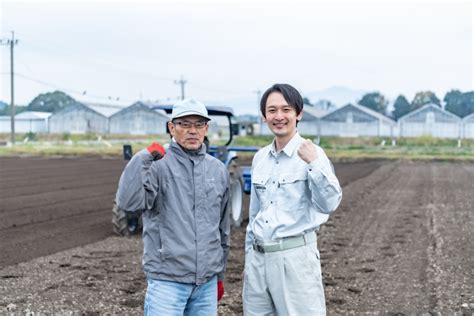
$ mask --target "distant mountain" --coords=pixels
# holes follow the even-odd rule
[[[7,103],[0,100],[0,110],[4,110],[5,108],[9,106],[9,104],[7,104]]]
[[[360,100],[367,91],[361,90],[354,90],[347,87],[341,86],[335,86],[327,89],[310,92],[305,94],[304,96],[310,99],[313,104],[322,99],[331,101],[333,103],[338,107],[340,107],[349,103],[355,103]]]

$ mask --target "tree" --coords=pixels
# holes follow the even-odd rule
[[[407,99],[403,95],[399,95],[395,101],[394,105],[394,109],[392,112],[392,114],[395,120],[397,120],[404,115],[410,112],[411,110],[411,106]]]
[[[443,100],[446,104],[445,109],[450,112],[460,117],[464,117],[474,112],[474,91],[463,93],[458,90],[450,90],[445,96]]]
[[[51,93],[51,92],[39,95],[33,99],[27,107],[28,111],[54,112],[56,112],[61,109],[67,106],[76,102],[73,98],[66,94],[60,91],[56,91]]]
[[[305,97],[303,97],[303,104],[312,106],[312,105],[309,98]]]
[[[441,105],[440,101],[435,94],[431,91],[423,91],[416,93],[416,94],[411,104],[412,106],[412,110],[414,110],[418,109],[427,104],[433,103],[441,107]]]
[[[337,106],[329,100],[321,99],[320,99],[312,106],[317,109],[327,111],[331,111],[337,109]]]
[[[0,100],[0,111],[2,111],[10,105]]]
[[[11,112],[11,107],[8,105],[9,106],[1,107],[0,112],[0,116],[10,116]],[[15,115],[16,115],[23,112],[27,110],[27,106],[15,105]]]
[[[358,103],[363,106],[367,107],[373,110],[385,115],[388,103],[388,101],[383,95],[378,92],[371,92],[373,93],[368,93],[364,95],[360,101]]]

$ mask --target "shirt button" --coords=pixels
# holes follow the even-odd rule
[[[264,221],[267,223],[268,223],[268,220]]]
[[[276,164],[279,164],[279,161],[276,161]]]
[[[311,172],[312,170],[310,167],[309,171]]]
[[[273,181],[273,184],[275,184],[275,181]]]
[[[269,202],[272,204],[273,204],[273,201]]]

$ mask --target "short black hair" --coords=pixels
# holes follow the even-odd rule
[[[292,86],[288,84],[282,84],[278,83],[273,85],[273,86],[266,90],[261,99],[260,104],[260,108],[262,115],[266,118],[265,112],[266,108],[266,103],[268,98],[270,94],[274,92],[278,92],[282,94],[287,103],[295,109],[297,115],[299,115],[303,109],[303,99],[301,95],[297,89]]]

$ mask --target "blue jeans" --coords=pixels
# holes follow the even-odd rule
[[[170,281],[147,279],[148,285],[145,297],[144,312],[144,316],[166,315],[172,316],[193,315],[200,315],[204,316],[217,315],[217,276],[215,276],[205,284],[200,285],[181,283]]]

